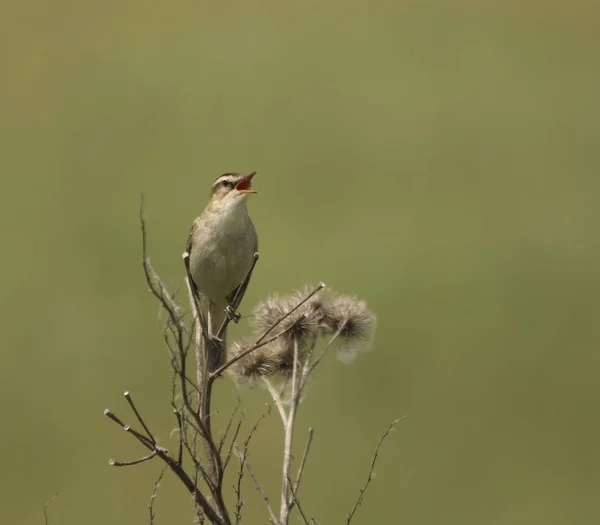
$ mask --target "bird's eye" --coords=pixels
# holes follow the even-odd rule
[[[229,188],[233,187],[233,186],[232,182],[228,180],[225,180],[221,183],[223,187],[229,187]]]

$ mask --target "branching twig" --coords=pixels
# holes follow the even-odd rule
[[[293,492],[295,496],[298,492],[299,488],[302,478],[304,471],[305,464],[308,456],[314,433],[313,428],[309,428],[307,442],[301,460],[296,478],[293,487]]]
[[[117,461],[113,459],[109,459],[109,465],[119,467],[136,465],[150,460],[156,456],[156,452],[152,451],[151,453],[143,457],[136,460],[128,461]]]
[[[356,512],[361,505],[366,491],[373,478],[375,466],[378,456],[380,447],[389,434],[399,422],[403,421],[408,416],[404,416],[397,419],[390,424],[378,442],[373,458],[372,457],[369,473],[365,485],[360,490],[359,496],[352,510],[347,516],[346,525],[349,525]]]
[[[241,455],[238,457],[240,464],[238,472],[237,483],[233,486],[236,497],[236,525],[241,524],[241,510],[244,503],[241,497],[241,486],[244,470],[246,464],[249,451],[249,445],[251,440],[261,421],[267,417],[271,413],[271,408],[267,406],[267,411],[259,418],[250,430],[250,431],[244,442],[244,446]]]
[[[253,480],[256,488],[261,495],[265,503],[270,516],[270,522],[274,525],[278,525],[278,520],[272,508],[268,497],[264,489],[260,483],[255,475],[253,470],[248,462],[249,461],[245,461],[245,467],[248,472]],[[235,447],[236,455],[241,456],[241,453],[238,447]]]
[[[56,493],[45,503],[44,508],[44,524],[47,525],[49,524],[48,515],[48,508],[51,503],[58,497],[58,493]]]
[[[137,409],[128,391],[123,394],[129,404],[136,416],[136,417],[146,432],[148,438],[154,443],[155,443],[153,436]]]
[[[292,485],[291,479],[288,479],[288,482],[291,489],[292,502],[296,505],[303,521],[305,525],[310,525],[303,511],[297,496],[297,494]]]
[[[155,482],[152,490],[148,507],[149,511],[149,525],[153,525],[155,516],[154,511],[154,501],[157,495],[158,490],[166,469],[164,466]]]

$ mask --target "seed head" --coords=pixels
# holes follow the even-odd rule
[[[351,362],[358,354],[370,350],[375,328],[375,316],[368,310],[365,302],[355,297],[349,296],[338,296],[332,298],[325,306],[321,326],[324,333],[333,334],[339,332],[338,358],[345,362]]]
[[[275,373],[277,364],[272,358],[270,354],[267,350],[269,345],[267,345],[249,353],[234,363],[228,368],[228,372],[239,382],[249,381],[251,383],[263,376],[269,376]],[[233,343],[230,350],[232,358],[249,350],[254,344],[255,338],[244,338]]]
[[[273,295],[257,305],[253,312],[253,324],[257,334],[263,333],[278,323],[271,333],[274,335],[281,332],[286,332],[281,338],[289,343],[296,340],[301,348],[311,348],[316,342],[322,318],[321,301],[313,297],[286,317],[285,316],[306,298],[312,290],[307,286],[305,289],[296,292],[288,296]],[[282,317],[286,318],[279,322]]]

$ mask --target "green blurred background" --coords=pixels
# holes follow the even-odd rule
[[[49,510],[50,524],[147,523],[147,500],[160,464],[152,463],[129,469],[109,468],[108,458],[133,459],[141,448],[101,414],[106,406],[129,418],[122,391],[130,390],[165,446],[173,446],[168,363],[154,301],[147,291],[140,268],[139,192],[145,192],[151,258],[162,276],[174,288],[182,282],[181,254],[190,223],[203,207],[211,180],[226,170],[258,170],[250,210],[260,235],[261,259],[243,311],[272,291],[287,291],[321,279],[335,289],[360,295],[379,317],[374,349],[347,367],[331,356],[319,370],[298,418],[298,445],[311,425],[317,433],[301,495],[305,509],[322,523],[342,523],[364,480],[375,444],[388,422],[402,414],[410,416],[385,444],[375,480],[355,524],[592,524],[600,520],[600,357],[600,176],[600,8],[585,2],[304,1],[174,2],[3,1],[0,16],[2,79],[0,87],[0,216],[3,232],[0,310],[2,429],[0,436],[1,522],[13,525],[43,523],[43,503],[58,492]],[[274,412],[257,433],[250,459],[273,500],[277,501],[282,433]],[[191,523],[190,501],[174,478],[166,477],[156,504],[157,524]],[[217,404],[226,413],[240,394],[249,422],[264,410],[265,391],[239,391],[227,378],[218,385]],[[245,486],[247,523],[267,523],[264,505],[250,484]]]

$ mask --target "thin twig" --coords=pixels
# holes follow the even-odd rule
[[[263,382],[266,384],[269,391],[277,407],[283,424],[285,425],[287,421],[287,414],[285,410],[281,396],[266,377],[262,377]]]
[[[120,426],[124,430],[129,433],[133,435],[147,448],[154,451],[155,444],[145,436],[141,434],[133,429],[128,425],[123,423],[117,416],[113,414],[110,410],[106,409],[104,412],[104,414]]]
[[[185,436],[184,424],[182,415],[177,407],[173,407],[174,413],[176,417],[178,425],[178,435],[179,445],[177,461],[178,464],[181,465],[183,460],[183,443]]]
[[[122,422],[119,418],[107,409],[104,414],[120,426],[126,431],[130,433],[143,445],[150,450],[155,452],[158,457],[167,464],[170,469],[180,480],[184,484],[196,503],[201,506],[204,513],[213,524],[222,525],[228,524],[230,520],[225,521],[223,517],[219,516],[199,489],[175,458],[171,457],[167,450],[150,441],[149,439]]]
[[[232,456],[233,449],[240,431],[242,424],[244,420],[245,416],[242,414],[238,422],[227,453],[223,462],[223,469],[225,470],[229,464]]]
[[[58,497],[58,493],[56,493],[45,503],[44,508],[44,521],[45,525],[49,525],[48,514],[48,508],[51,503]]]
[[[182,332],[187,332],[187,328],[183,322],[183,318],[180,314],[178,306],[174,303],[170,295],[167,293],[166,288],[154,270],[147,255],[147,237],[145,221],[143,216],[144,204],[144,196],[141,192],[140,201],[139,215],[142,233],[142,263],[146,280],[151,292],[160,302],[168,313],[175,325],[176,323]],[[158,289],[154,287],[154,283],[158,284]]]
[[[156,456],[156,451],[152,451],[151,453],[143,457],[136,460],[128,461],[117,461],[113,459],[109,459],[109,465],[117,467],[120,467],[136,465],[150,460]]]
[[[373,478],[375,466],[381,445],[389,434],[399,422],[403,421],[408,416],[404,416],[393,421],[386,430],[379,440],[373,458],[372,458],[369,472],[366,483],[360,490],[359,496],[351,512],[347,516],[346,525],[349,525],[356,512],[361,505],[366,491]]]
[[[294,489],[292,488],[292,484],[291,479],[288,478],[288,482],[291,489],[291,493],[293,503],[296,505],[303,521],[305,525],[310,525],[303,511],[296,493]]]
[[[161,471],[158,477],[155,482],[152,490],[148,507],[149,509],[149,525],[153,525],[155,516],[154,511],[154,501],[157,495],[157,492],[167,467],[165,466]]]
[[[157,443],[153,435],[147,426],[137,409],[128,391],[124,392],[124,396],[135,414],[138,420],[146,432],[149,439],[154,443]]]
[[[304,471],[305,463],[306,463],[312,441],[314,433],[314,429],[309,427],[307,442],[301,460],[296,478],[294,484],[293,489],[293,493],[297,495],[299,488]]]
[[[311,374],[316,367],[321,361],[328,350],[339,336],[341,333],[347,321],[343,321],[340,325],[337,330],[333,335],[320,353],[318,357],[314,360],[306,372],[305,377]]]
[[[245,467],[248,472],[253,480],[256,488],[261,495],[267,507],[270,517],[270,522],[274,525],[278,525],[279,523],[275,514],[272,508],[268,497],[262,486],[255,475],[248,461],[245,462]],[[237,457],[241,457],[241,453],[238,447],[236,445],[235,450]]]
[[[241,400],[239,396],[237,398],[237,403],[232,412],[225,430],[220,440],[219,446],[218,448],[220,454],[227,439],[228,434],[230,430],[234,419],[241,405]],[[235,441],[235,438],[232,440]],[[243,413],[242,418],[243,420]]]
[[[244,471],[244,467],[246,463],[249,451],[249,445],[251,440],[261,421],[267,417],[271,413],[271,408],[267,406],[267,411],[259,418],[250,430],[250,431],[244,442],[243,451],[241,457],[238,457],[240,464],[238,472],[237,483],[233,486],[236,497],[236,525],[241,524],[241,510],[244,503],[241,497],[241,487]]]

